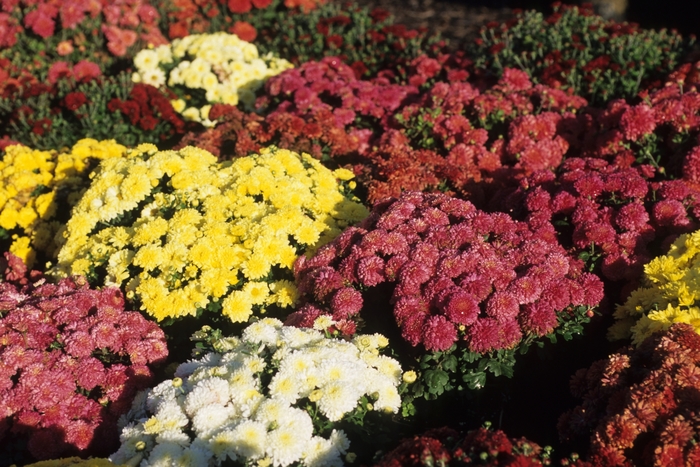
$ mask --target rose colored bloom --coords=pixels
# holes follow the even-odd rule
[[[660,226],[678,226],[682,227],[690,224],[690,220],[685,208],[681,202],[676,200],[663,200],[653,205],[652,215],[653,221]]]
[[[491,317],[495,318],[499,321],[504,321],[514,319],[517,317],[520,311],[520,304],[514,295],[506,292],[496,292],[490,296],[486,303],[486,314]]]
[[[500,322],[492,318],[480,318],[468,329],[467,336],[470,351],[477,353],[485,353],[495,349],[500,349],[512,347],[522,336],[519,326],[515,321]]]
[[[80,60],[73,68],[73,75],[77,82],[86,82],[98,77],[102,75],[102,72],[98,65],[88,60]]]
[[[53,63],[49,69],[48,74],[48,79],[51,84],[55,84],[60,79],[64,78],[68,78],[72,76],[72,72],[70,67],[68,63],[63,61],[58,61]]]
[[[385,281],[384,269],[385,265],[384,260],[377,256],[368,256],[360,260],[357,266],[357,271],[356,273],[362,285],[369,287],[377,285]]]
[[[424,322],[423,336],[423,340],[426,350],[431,351],[444,351],[450,348],[457,339],[457,333],[454,325],[443,316],[439,315],[430,317]]]
[[[481,312],[477,299],[471,294],[462,290],[458,290],[450,295],[445,301],[444,312],[445,316],[452,322],[459,325],[470,325],[474,323]]]
[[[640,202],[635,202],[622,206],[615,216],[615,222],[620,229],[624,231],[638,231],[648,227],[648,223],[650,219],[645,207]]]
[[[521,70],[511,68],[507,68],[503,70],[503,75],[499,84],[503,85],[507,89],[511,91],[519,91],[526,90],[532,87],[532,84],[527,73]]]
[[[87,103],[87,99],[85,95],[81,92],[73,92],[66,95],[64,99],[64,105],[68,110],[75,111],[83,105]]]
[[[44,39],[46,39],[54,35],[55,27],[55,19],[58,13],[56,6],[48,3],[39,3],[37,8],[27,13],[24,18],[24,25],[29,28],[35,33]]]
[[[333,316],[333,319],[338,320],[346,319],[358,313],[362,309],[363,303],[362,294],[358,291],[350,287],[344,287],[335,292],[330,302],[331,311]]]
[[[107,39],[107,47],[110,52],[117,57],[121,57],[125,55],[128,48],[135,44],[138,37],[136,32],[128,29],[121,29],[114,25],[106,24],[102,24],[101,27],[102,31]]]

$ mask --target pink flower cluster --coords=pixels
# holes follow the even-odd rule
[[[268,80],[266,84],[267,95],[258,102],[263,106],[275,103],[274,112],[288,112],[304,117],[324,107],[333,113],[336,124],[341,128],[350,125],[363,118],[366,124],[378,124],[383,127],[387,126],[389,119],[409,96],[417,94],[418,90],[415,86],[391,84],[387,78],[379,77],[370,81],[357,79],[352,68],[336,57],[326,57],[317,62],[307,62],[297,68],[288,70]]]
[[[511,210],[520,218],[524,218],[534,225],[557,225],[560,242],[573,249],[574,254],[588,254],[592,260],[600,259],[600,270],[605,279],[633,281],[640,277],[644,265],[665,248],[680,234],[697,229],[700,224],[700,191],[682,180],[652,181],[656,171],[649,165],[630,166],[631,159],[625,167],[619,159],[616,165],[603,159],[585,158],[569,158],[561,165],[556,174],[550,171],[542,171],[522,180],[519,189],[504,199],[501,208]]]
[[[579,370],[571,380],[572,393],[583,400],[582,404],[564,414],[559,421],[558,428],[562,440],[590,437],[591,447],[587,459],[598,467],[655,465],[673,467],[700,465],[700,418],[697,411],[700,406],[700,338],[691,325],[675,324],[667,331],[650,336],[639,348],[629,347],[593,364],[590,368]]]
[[[321,113],[331,116],[338,130],[356,142],[358,160],[355,171],[369,190],[368,199],[371,204],[407,190],[434,190],[445,184],[455,192],[482,200],[485,186],[509,183],[516,177],[544,168],[553,168],[560,163],[569,146],[565,137],[557,133],[564,122],[575,118],[570,112],[586,105],[585,99],[540,85],[534,86],[522,71],[508,69],[497,83],[488,85],[483,79],[476,84],[467,84],[469,61],[457,54],[431,58],[424,55],[413,60],[408,67],[407,84],[391,84],[399,78],[391,71],[384,71],[372,80],[358,80],[350,67],[332,56],[317,62],[309,62],[270,79],[266,85],[267,95],[258,101],[259,106],[272,109],[269,119],[279,114],[290,115],[310,123]],[[508,144],[498,136],[510,136],[514,141]],[[331,155],[337,155],[339,151],[332,149]],[[427,87],[423,92],[417,86]]]
[[[585,105],[585,99],[540,85],[533,86],[524,72],[508,69],[496,84],[481,90],[471,84],[463,82],[437,82],[418,99],[400,109],[392,123],[393,130],[385,131],[373,151],[365,155],[367,162],[361,178],[369,185],[369,202],[375,202],[389,196],[398,196],[402,190],[435,190],[441,184],[481,206],[497,189],[511,185],[523,176],[538,170],[555,168],[561,161],[569,146],[565,138],[558,134],[558,128],[574,117],[571,112]],[[419,125],[425,129],[422,133],[415,130]]]
[[[385,282],[394,285],[392,299],[393,315],[403,338],[413,346],[421,344],[429,351],[442,351],[463,340],[471,352],[481,353],[514,347],[526,336],[543,336],[551,333],[573,305],[597,306],[603,296],[602,284],[596,276],[581,272],[582,262],[570,258],[559,244],[553,226],[533,228],[528,223],[515,221],[504,213],[489,214],[475,208],[473,204],[442,194],[406,192],[398,198],[377,204],[370,215],[360,226],[348,229],[333,242],[323,247],[310,259],[300,258],[295,265],[295,274],[304,306],[290,316],[288,323],[309,326],[320,313],[330,313],[345,331],[355,331],[347,322],[357,318],[358,313],[382,313],[364,303],[361,291]]]
[[[163,362],[168,354],[164,333],[156,324],[146,320],[137,312],[124,311],[124,298],[118,288],[90,289],[84,278],[77,276],[52,285],[37,271],[28,275],[23,262],[9,253],[5,253],[7,265],[4,282],[0,283],[0,359],[0,444],[9,444],[18,439],[28,439],[28,451],[37,459],[50,459],[76,454],[106,455],[118,446],[117,419],[128,410],[136,391],[148,387],[153,381],[153,365]]]
[[[145,43],[150,43],[157,46],[168,42],[157,27],[160,16],[155,8],[146,0],[101,0],[97,1],[85,0],[4,0],[1,5],[4,13],[0,13],[0,28],[4,33],[0,41],[8,46],[14,45],[17,39],[16,35],[22,32],[22,28],[17,26],[15,16],[26,12],[22,19],[22,24],[43,39],[48,39],[56,34],[60,18],[60,28],[64,30],[75,30],[87,17],[96,18],[102,14],[104,19],[101,29],[107,40],[107,48],[113,55],[121,57],[125,55],[128,47],[134,45],[139,38]]]

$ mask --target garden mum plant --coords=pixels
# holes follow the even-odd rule
[[[346,227],[367,216],[366,208],[351,199],[352,195],[343,184],[354,176],[343,168],[332,173],[312,157],[270,147],[257,154],[220,164],[211,153],[189,146],[178,151],[158,151],[154,145],[142,145],[126,153],[126,157],[103,160],[94,174],[92,183],[73,210],[71,218],[59,235],[61,246],[53,273],[57,278],[83,273],[92,284],[123,286],[128,299],[157,321],[173,320],[187,316],[198,316],[206,309],[235,323],[248,321],[255,310],[262,312],[268,307],[286,308],[295,304],[297,292],[292,280],[291,268],[298,255],[312,252],[335,237]]]
[[[700,335],[700,310],[696,304],[697,272],[700,266],[699,261],[700,230],[689,234],[681,235],[671,246],[667,254],[655,258],[644,266],[643,285],[631,293],[623,305],[618,305],[614,314],[617,321],[609,331],[609,337],[615,339],[632,338],[632,344],[639,345],[654,333],[665,330],[675,323],[685,323],[691,325]]]
[[[28,453],[35,459],[49,459],[67,455],[108,454],[117,444],[117,418],[127,411],[136,392],[154,382],[154,367],[165,360],[168,354],[163,331],[154,323],[145,319],[139,312],[126,311],[123,293],[116,288],[91,289],[83,276],[76,276],[63,279],[53,285],[38,271],[29,273],[20,259],[5,252],[6,267],[4,281],[0,283],[0,373],[0,439],[4,456],[25,439]]]
[[[20,145],[13,145],[6,148],[0,168],[0,238],[9,243],[8,251],[21,259],[29,268],[33,266],[38,253],[45,259],[54,258],[58,248],[53,238],[61,225],[68,219],[64,217],[70,209],[58,209],[60,205],[67,207],[73,206],[88,184],[88,174],[95,165],[94,161],[114,157],[123,157],[127,149],[113,140],[99,142],[91,139],[82,139],[68,151],[46,151],[36,150]]]
[[[208,353],[202,358],[184,363],[176,370],[174,379],[167,380],[137,397],[130,412],[121,422],[123,426],[120,449],[109,458],[118,464],[139,461],[154,465],[166,463],[211,466],[233,461],[238,465],[268,465],[343,466],[343,457],[353,448],[345,431],[337,428],[342,423],[361,426],[376,413],[397,413],[402,403],[398,390],[403,373],[397,360],[378,354],[389,343],[382,335],[358,335],[351,341],[334,338],[324,332],[333,320],[318,319],[314,330],[283,326],[280,320],[265,318],[246,327],[240,337],[227,337],[213,344],[218,351]]]
[[[651,335],[638,346],[630,346],[577,372],[571,380],[571,389],[574,396],[583,400],[580,405],[561,416],[557,427],[563,440],[590,439],[590,449],[587,458],[593,465],[604,467],[629,465],[642,466],[684,466],[700,464],[700,425],[697,411],[700,404],[700,378],[698,369],[700,362],[700,336],[690,324],[676,323],[665,330]]]
[[[211,104],[220,103],[235,105],[240,101],[249,111],[253,108],[257,90],[261,88],[268,78],[292,67],[291,63],[273,56],[270,52],[263,57],[259,56],[256,46],[240,39],[235,35],[220,32],[212,34],[193,34],[156,48],[140,50],[134,58],[135,71],[132,78],[135,82],[141,82],[157,87],[166,87],[177,95],[178,99],[173,102],[174,108],[188,120],[200,122],[207,126],[212,126],[213,122],[208,119],[208,112]]]
[[[526,72],[536,82],[563,89],[569,89],[597,105],[618,98],[633,98],[648,83],[673,70],[690,50],[695,39],[685,40],[677,32],[646,30],[633,23],[619,23],[608,21],[594,14],[590,6],[563,5],[558,1],[554,5],[554,13],[548,17],[534,10],[523,11],[512,20],[503,24],[487,24],[481,31],[481,37],[474,42],[469,51],[475,59],[474,68],[483,72],[501,74],[506,67],[518,68]]]
[[[343,333],[353,335],[357,324],[376,316],[376,320],[391,313],[402,339],[413,347],[419,347],[417,358],[423,371],[423,384],[416,385],[417,391],[434,396],[466,382],[471,388],[483,387],[487,370],[497,375],[511,375],[515,349],[524,350],[538,338],[563,334],[567,339],[580,332],[603,295],[602,283],[596,276],[582,271],[582,262],[572,259],[558,243],[553,227],[533,229],[527,223],[515,221],[503,213],[489,214],[478,210],[471,203],[442,194],[407,193],[376,205],[368,218],[356,227],[349,227],[334,241],[320,249],[313,258],[300,257],[294,265],[302,306],[287,319],[287,323],[310,327],[317,317],[327,314],[339,323],[335,326]],[[391,286],[391,304],[366,302],[363,293],[383,283]],[[448,372],[459,374],[459,382],[449,382]]]

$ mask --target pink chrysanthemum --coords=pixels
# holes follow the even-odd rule
[[[431,351],[443,351],[448,349],[454,344],[457,339],[457,333],[454,325],[443,316],[437,315],[428,318],[425,322],[423,332],[423,340],[426,350]]]
[[[383,259],[377,256],[368,256],[360,260],[357,265],[357,271],[356,273],[362,285],[369,287],[377,285],[385,281],[386,279],[384,272],[385,263]]]
[[[344,287],[335,292],[330,302],[333,318],[337,320],[347,319],[358,313],[362,309],[363,303],[362,293],[350,287]]]
[[[452,322],[458,325],[469,325],[475,322],[481,311],[477,299],[471,294],[462,290],[458,290],[450,294],[445,301],[444,310],[445,315]]]

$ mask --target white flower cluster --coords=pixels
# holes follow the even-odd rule
[[[200,107],[195,106],[183,99],[172,100],[173,108],[186,119],[200,122],[210,127],[214,123],[207,119],[211,104],[218,103],[237,105],[240,100],[249,111],[253,109],[256,91],[262,86],[267,79],[293,66],[289,62],[269,54],[261,58],[256,47],[251,43],[241,40],[235,35],[223,32],[211,34],[196,34],[174,40],[171,44],[142,50],[135,55],[134,64],[137,70],[132,76],[133,81],[152,85],[156,87],[166,86],[173,88],[180,85],[190,89],[200,89],[206,92],[207,105]]]
[[[357,408],[359,400],[365,395],[372,401],[370,409],[396,413],[402,403],[397,389],[403,373],[397,361],[379,354],[378,350],[389,342],[381,335],[359,335],[351,342],[327,337],[322,330],[283,326],[279,320],[267,318],[247,326],[240,338],[223,338],[217,348],[228,349],[223,353],[210,353],[198,360],[190,361],[179,366],[174,378],[140,394],[127,415],[122,418],[121,448],[109,458],[113,463],[155,467],[175,465],[218,466],[229,459],[247,465],[273,465],[277,467],[298,463],[308,466],[343,466],[341,456],[349,449],[349,441],[342,430],[332,430],[327,439],[314,434],[314,420],[306,408],[315,405],[311,413],[320,413],[333,423]],[[301,409],[296,405],[302,398],[306,401]]]

